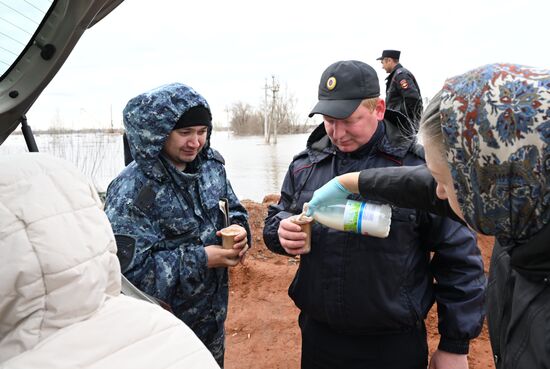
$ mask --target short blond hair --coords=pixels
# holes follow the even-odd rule
[[[371,111],[371,112],[375,110],[379,99],[380,99],[379,97],[375,97],[373,98],[368,98],[361,101],[361,105],[365,107]]]

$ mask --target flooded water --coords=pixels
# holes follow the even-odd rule
[[[240,199],[250,199],[260,203],[266,194],[279,193],[287,169],[294,155],[304,149],[309,134],[279,135],[277,144],[265,144],[263,136],[233,136],[225,132],[213,132],[211,139],[211,145],[223,155],[226,161],[226,170],[235,192]],[[35,137],[39,150],[71,161],[87,176],[92,179],[99,191],[105,191],[109,183],[124,168],[124,159],[121,134],[94,133],[73,133],[56,135],[40,134]],[[0,146],[0,155],[18,153],[27,151],[23,135],[12,135]]]

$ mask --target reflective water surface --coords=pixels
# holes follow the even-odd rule
[[[265,144],[263,136],[233,136],[225,132],[213,132],[211,139],[211,145],[221,153],[225,159],[227,172],[235,192],[240,199],[249,199],[261,202],[266,194],[279,193],[288,166],[294,156],[305,148],[308,134],[280,135],[277,144]],[[124,167],[122,139],[121,134],[95,133],[74,133],[70,134],[36,134],[36,141],[40,151],[70,160],[87,176],[92,179],[99,191],[105,191],[109,183]],[[23,136],[12,134],[0,147],[0,155],[23,152],[27,151]]]

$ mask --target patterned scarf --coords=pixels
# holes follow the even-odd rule
[[[513,64],[491,64],[447,80],[443,89],[440,108],[443,133],[449,147],[447,155],[461,208],[468,223],[479,232],[490,235],[497,235],[500,240],[511,244],[528,240],[550,221],[550,110],[550,70],[542,70]]]

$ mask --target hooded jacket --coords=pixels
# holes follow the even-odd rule
[[[226,317],[228,298],[228,277],[226,268],[207,268],[206,245],[221,245],[221,240],[215,233],[223,227],[223,215],[219,209],[219,201],[223,198],[228,199],[230,222],[242,225],[250,235],[247,213],[236,197],[227,178],[223,159],[220,154],[209,146],[209,139],[194,161],[188,164],[184,172],[178,170],[161,154],[164,144],[179,118],[190,108],[200,105],[210,109],[204,98],[186,85],[175,83],[160,87],[131,99],[124,110],[124,122],[131,152],[134,159],[108,187],[105,210],[115,233],[126,245],[124,258],[129,261],[122,273],[141,290],[168,303],[176,315],[192,328],[211,351],[221,365],[223,361],[224,322]]]
[[[469,341],[480,333],[484,316],[485,281],[481,257],[473,234],[465,227],[456,222],[438,217],[425,212],[402,208],[393,208],[390,235],[383,239],[332,230],[317,223],[312,226],[311,252],[301,257],[299,268],[288,293],[303,313],[339,332],[352,335],[398,333],[407,331],[421,325],[435,299],[438,303],[439,329],[441,334],[440,349],[455,353],[467,353]],[[333,146],[322,124],[310,135],[306,150],[296,156],[290,166],[283,184],[280,203],[270,207],[265,223],[264,239],[268,248],[275,252],[284,254],[277,232],[281,220],[301,212],[303,204],[311,199],[314,191],[337,175],[367,168],[392,167],[423,164],[423,158],[417,155],[418,147],[408,138],[396,130],[398,113],[386,110],[386,116],[369,142],[353,153],[342,153]],[[355,200],[364,201],[370,199],[357,196]],[[430,251],[436,252],[430,261]],[[438,282],[436,286],[433,282],[434,276]]]
[[[0,157],[0,248],[2,263],[0,267],[0,369],[53,368],[171,368],[175,367],[196,368],[218,368],[212,356],[191,330],[171,314],[156,305],[121,295],[120,267],[116,254],[116,244],[110,225],[103,211],[101,202],[92,184],[68,162],[43,154],[34,153]]]

